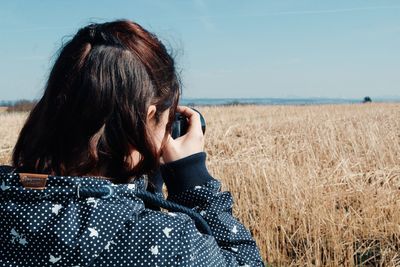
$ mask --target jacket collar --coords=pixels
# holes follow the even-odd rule
[[[137,178],[126,184],[113,184],[112,181],[104,177],[94,176],[70,176],[50,175],[46,175],[46,188],[51,189],[51,187],[74,187],[79,185],[82,186],[101,186],[105,185],[116,186],[120,185],[123,186],[127,186],[131,189],[134,187],[139,190],[146,190],[148,183],[148,175],[143,175]],[[14,168],[9,165],[0,165],[0,174],[6,174],[3,180],[5,185],[11,186],[22,186],[20,173],[14,172]]]

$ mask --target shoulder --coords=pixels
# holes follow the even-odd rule
[[[153,262],[160,266],[175,266],[180,260],[182,252],[185,248],[185,239],[186,227],[191,218],[186,214],[178,212],[170,212],[156,211],[149,209],[144,209],[125,224],[122,231],[118,234],[115,242],[118,247],[118,254],[122,256],[128,255],[132,262]]]
[[[194,221],[185,213],[175,212],[165,212],[145,209],[140,215],[136,225],[132,225],[132,229],[139,227],[139,231],[134,232],[131,240],[135,240],[134,248],[140,244],[141,248],[136,252],[144,253],[144,257],[148,256],[150,260],[155,257],[158,259],[159,266],[225,266],[225,259],[214,237],[206,234],[202,234],[197,228]]]
[[[180,237],[181,233],[185,227],[185,225],[189,223],[191,219],[187,214],[179,212],[158,211],[146,208],[138,214],[135,222],[132,222],[132,227],[139,227],[140,232],[144,232],[146,236],[152,235],[158,239],[175,239]]]

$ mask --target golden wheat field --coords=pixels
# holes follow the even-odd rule
[[[207,120],[206,140],[207,164],[211,174],[222,181],[225,190],[231,191],[235,200],[234,213],[252,232],[261,250],[264,259],[272,266],[400,266],[400,104],[365,104],[298,106],[240,106],[198,107]],[[13,146],[27,113],[0,113],[0,163],[8,165]]]

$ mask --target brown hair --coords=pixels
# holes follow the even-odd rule
[[[12,163],[18,172],[46,173],[56,175],[85,175],[89,173],[96,173],[102,176],[111,177],[115,183],[125,183],[135,177],[155,171],[158,167],[159,156],[147,131],[146,118],[149,105],[156,104],[156,123],[162,112],[171,107],[166,132],[170,132],[172,122],[180,96],[180,81],[175,69],[174,61],[157,37],[134,22],[127,20],[118,20],[99,24],[91,24],[79,30],[72,39],[61,48],[48,79],[43,96],[31,111],[20,133],[12,154]],[[131,166],[131,158],[132,148],[140,152],[140,161],[135,167]]]

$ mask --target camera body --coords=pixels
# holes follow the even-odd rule
[[[177,112],[175,115],[175,118],[173,124],[172,123],[171,134],[172,138],[175,139],[179,137],[184,135],[187,131],[188,127],[188,122],[186,117],[182,114]],[[206,125],[205,120],[201,113],[197,110],[193,108],[190,109],[192,109],[198,113],[199,113],[200,117],[203,134],[205,133]]]

